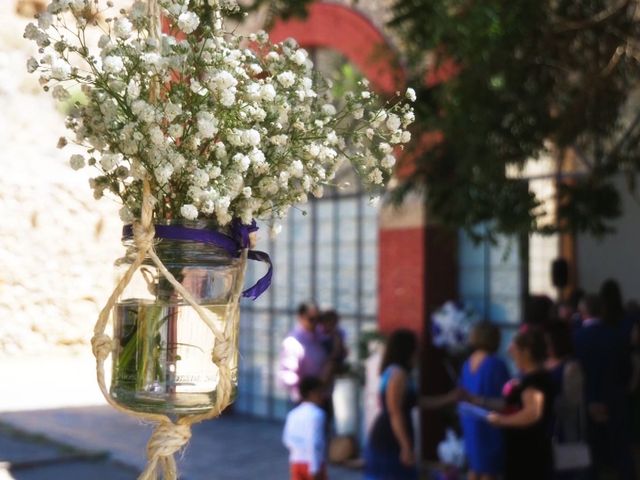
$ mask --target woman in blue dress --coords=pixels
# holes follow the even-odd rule
[[[510,377],[506,364],[496,353],[499,347],[501,338],[499,329],[489,322],[483,322],[475,326],[471,336],[471,341],[474,351],[464,365],[461,374],[460,386],[480,405],[486,405],[489,399],[501,398],[503,386],[509,381]],[[461,414],[461,422],[464,438],[465,450],[469,467],[468,480],[494,480],[500,476],[504,468],[504,455],[503,432],[487,423],[484,419],[469,415]]]
[[[418,344],[416,336],[409,330],[396,330],[388,339],[381,366],[381,377],[379,395],[382,408],[371,429],[365,451],[365,480],[418,480],[414,450],[414,442],[411,418],[411,410],[416,404],[417,396],[411,373],[416,363]]]

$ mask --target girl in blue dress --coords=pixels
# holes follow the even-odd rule
[[[480,405],[486,404],[489,399],[501,398],[503,386],[510,380],[509,371],[504,361],[496,355],[501,340],[499,328],[488,322],[483,322],[475,326],[471,336],[471,341],[474,351],[464,365],[461,374],[460,386]],[[503,432],[487,423],[484,419],[475,416],[462,414],[461,419],[465,449],[469,467],[468,480],[496,480],[504,470],[504,455]]]

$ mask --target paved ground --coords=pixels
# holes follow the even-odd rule
[[[0,359],[0,480],[134,480],[145,464],[145,447],[152,428],[135,419],[117,412],[107,406],[96,385],[94,359],[88,356],[46,357],[13,357]],[[287,480],[287,454],[280,440],[282,425],[239,416],[229,416],[194,426],[193,439],[178,460],[183,480]],[[361,478],[360,472],[331,467],[331,480],[355,480]]]
[[[0,413],[0,420],[5,426],[0,428],[0,480],[59,480],[78,479],[107,480],[134,479],[144,463],[144,447],[150,431],[150,427],[113,411],[108,406]],[[195,426],[192,441],[179,459],[181,478],[188,480],[284,480],[288,478],[286,450],[280,444],[281,425],[240,416],[232,415]],[[355,480],[361,477],[359,472],[333,466],[330,470],[330,480]],[[35,436],[43,432],[47,437]]]

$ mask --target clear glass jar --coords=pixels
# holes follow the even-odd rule
[[[119,299],[113,314],[114,342],[112,379],[110,395],[118,404],[135,411],[180,415],[200,413],[210,410],[214,406],[219,379],[218,368],[211,358],[216,340],[210,328],[162,275],[148,256]],[[232,399],[236,396],[237,378],[239,316],[238,303],[244,278],[244,262],[239,258],[232,257],[224,250],[211,245],[192,241],[159,239],[155,243],[155,251],[166,267],[199,304],[214,314],[214,322],[221,331],[226,331],[233,350],[228,360],[233,380]],[[136,259],[137,249],[133,240],[124,240],[126,255],[115,262],[122,275]]]

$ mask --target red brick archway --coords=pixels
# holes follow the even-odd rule
[[[409,202],[399,211],[384,209],[380,218],[379,261],[379,302],[378,323],[380,330],[386,333],[401,327],[412,329],[430,345],[429,317],[434,308],[457,295],[457,271],[455,235],[437,225],[429,225],[422,201]],[[303,48],[325,48],[339,52],[358,68],[371,83],[375,90],[384,95],[391,95],[406,88],[406,73],[393,47],[371,21],[353,9],[341,5],[318,2],[311,5],[306,19],[277,20],[270,33],[272,41],[277,42],[293,37]],[[424,393],[439,393],[447,382],[444,370],[437,367],[439,362],[438,353],[432,348],[425,348],[421,362],[421,381]],[[444,432],[444,424],[439,415],[423,415],[423,452],[429,458],[435,458],[437,445]],[[456,74],[459,69],[451,62],[443,62],[437,69],[427,72],[424,77],[425,86],[432,87]],[[428,148],[443,139],[438,132],[424,132],[418,142],[421,148]],[[397,173],[410,172],[412,159],[408,159]]]
[[[391,95],[405,86],[406,74],[399,61],[396,53],[391,45],[377,27],[364,16],[355,10],[341,5],[325,3],[316,3],[309,6],[308,16],[303,19],[277,20],[270,32],[272,41],[277,42],[293,37],[303,48],[325,48],[338,51],[357,67],[380,93]]]

